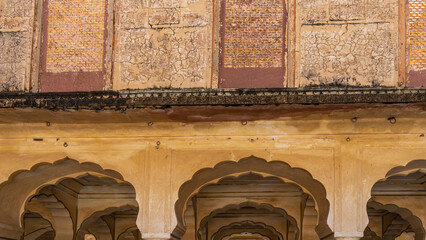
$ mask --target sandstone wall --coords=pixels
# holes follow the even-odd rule
[[[312,85],[361,86],[394,86],[397,82],[397,59],[398,51],[397,47],[398,35],[398,0],[308,0],[298,2],[297,9],[297,25],[300,32],[300,39],[298,43],[300,51],[297,73],[300,86]]]
[[[216,88],[218,84],[218,73],[220,0],[124,0],[111,2],[108,12],[108,34],[105,58],[105,90],[160,88]],[[396,0],[290,0],[286,5],[288,21],[287,26],[286,75],[282,85],[291,87],[332,86],[397,86],[402,85],[406,70],[401,68],[405,63],[398,46],[402,28],[399,17],[400,3]],[[33,17],[42,5],[40,0],[0,0],[0,91],[38,91],[40,59],[39,51],[41,43],[38,28],[41,16]]]
[[[31,49],[34,9],[34,4],[32,0],[0,0],[0,91],[21,91],[25,89],[26,76],[29,71],[29,61],[31,57]]]
[[[116,28],[117,34],[115,68],[113,79],[113,88],[117,90],[129,88],[158,88],[162,87],[171,88],[210,87],[212,28],[212,2],[208,0],[158,0],[146,1],[130,0],[118,2],[118,19]]]

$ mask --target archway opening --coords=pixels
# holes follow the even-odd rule
[[[265,236],[271,240],[283,240],[284,238],[274,227],[260,222],[246,221],[241,222],[235,222],[220,228],[217,232],[212,235],[212,240],[221,240],[227,236],[230,236],[236,234],[240,234],[246,232],[254,234],[259,234]]]
[[[310,173],[303,169],[293,168],[284,162],[278,161],[268,161],[252,156],[236,162],[229,161],[219,163],[213,168],[202,169],[193,175],[192,179],[184,183],[179,190],[179,198],[176,203],[175,207],[178,223],[172,235],[176,239],[211,239],[212,229],[203,225],[202,219],[230,205],[237,205],[247,202],[262,205],[269,205],[273,208],[280,209],[287,213],[282,215],[296,219],[297,229],[293,229],[294,234],[288,239],[300,239],[304,232],[312,232],[304,236],[312,235],[314,239],[325,239],[333,237],[333,233],[327,223],[329,204],[324,186],[318,181],[314,179]],[[280,231],[285,236],[289,235],[289,229]],[[310,219],[307,224],[303,224],[303,219]],[[206,228],[208,233],[203,232]],[[238,220],[249,220],[246,218]]]
[[[318,215],[312,197],[296,184],[287,182],[277,177],[271,176],[263,176],[257,173],[250,172],[239,175],[224,177],[215,183],[208,184],[201,188],[188,202],[185,214],[186,232],[181,239],[195,239],[206,240],[220,240],[224,237],[224,233],[233,234],[244,232],[258,233],[266,236],[270,239],[283,240],[295,240],[304,237],[311,237],[308,239],[320,239],[315,230]],[[255,222],[264,225],[256,228],[250,227],[245,224],[236,225],[235,222]],[[266,234],[267,230],[264,226],[271,226],[277,234]],[[226,228],[229,224],[232,228]]]
[[[29,233],[46,231],[50,227],[54,233],[42,239],[69,240],[90,238],[101,239],[114,239],[131,227],[137,228],[136,223],[138,208],[135,189],[130,183],[125,181],[121,175],[115,171],[102,169],[99,165],[92,163],[81,163],[67,158],[51,164],[47,163],[39,164],[26,171],[19,171],[11,175],[8,181],[1,184],[0,189],[0,203],[7,203],[8,208],[0,208],[0,236],[9,239],[32,239]],[[126,239],[140,239],[140,233],[133,238]],[[44,220],[50,224],[38,224]]]
[[[386,177],[376,182],[373,186],[371,192],[371,197],[367,204],[367,212],[369,220],[369,224],[364,232],[364,239],[401,239],[424,240],[425,234],[424,222],[426,219],[424,212],[424,204],[426,200],[426,161],[422,160],[411,161],[406,167],[397,167],[389,171]]]
[[[202,169],[197,172],[193,175],[192,179],[184,183],[179,190],[179,198],[175,204],[175,208],[177,220],[177,225],[172,234],[174,238],[181,239],[188,234],[186,231],[191,231],[195,234],[198,230],[197,221],[201,221],[198,216],[194,224],[190,223],[186,216],[196,215],[200,214],[197,199],[193,197],[200,193],[200,190],[209,185],[216,184],[220,184],[221,179],[228,177],[236,177],[246,175],[257,175],[263,178],[277,178],[283,184],[292,184],[299,189],[300,198],[304,200],[302,204],[298,207],[300,215],[294,218],[298,219],[298,225],[302,227],[302,220],[306,203],[310,197],[314,204],[315,214],[317,213],[315,231],[319,239],[324,239],[333,238],[333,234],[327,222],[330,205],[326,196],[326,191],[324,187],[319,181],[315,180],[309,172],[300,168],[293,168],[289,165],[281,161],[267,161],[263,159],[252,156],[244,158],[237,162],[229,161],[219,163],[215,167]],[[244,199],[250,199],[254,196],[243,196]],[[262,198],[271,199],[271,196],[264,196]],[[282,203],[286,201],[277,201],[274,206],[278,203]],[[247,187],[233,186],[241,189]],[[257,182],[253,178],[249,180]],[[291,206],[290,210],[295,208]]]

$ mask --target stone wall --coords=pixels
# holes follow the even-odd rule
[[[218,84],[220,37],[218,37],[220,21],[220,0],[124,0],[113,3],[108,15],[108,34],[105,60],[105,90],[160,88],[215,88]],[[405,69],[399,69],[400,53],[398,46],[401,26],[398,22],[398,0],[292,0],[287,3],[288,14],[287,33],[286,75],[282,86],[296,87],[365,86],[398,86]],[[0,91],[38,91],[40,56],[37,52],[41,42],[38,38],[38,31],[33,31],[34,26],[38,29],[40,19],[34,19],[35,6],[42,7],[41,0],[0,0]],[[266,51],[271,46],[265,46]]]
[[[300,47],[299,61],[297,70],[299,86],[324,86],[328,85],[337,86],[395,86],[398,80],[397,68],[398,14],[398,0],[308,0],[297,2],[297,27],[300,31],[300,39],[298,43]]]
[[[128,1],[119,1],[118,7],[117,36],[115,67],[113,79],[113,88],[117,90],[129,88],[173,88],[210,87],[211,56],[210,52],[212,39],[212,2],[205,0],[158,0],[146,1],[130,0]]]
[[[20,91],[24,90],[26,79],[26,74],[29,72],[28,65],[31,54],[31,47],[33,23],[34,5],[33,0],[0,0],[0,91]]]

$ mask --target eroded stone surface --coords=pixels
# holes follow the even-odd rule
[[[398,1],[396,0],[367,0],[365,9],[366,11],[366,19],[369,20],[383,20],[381,21],[397,19],[398,15]]]
[[[300,85],[304,86],[311,85],[331,85],[344,86],[348,85],[357,86],[391,86],[394,84],[396,47],[396,35],[392,32],[393,26],[389,23],[379,23],[375,24],[351,24],[324,26],[306,26],[302,27],[301,36]]]
[[[25,63],[26,41],[26,36],[25,32],[20,32],[4,33],[0,32],[0,91],[17,91],[22,90],[25,79]]]
[[[174,8],[166,8],[164,9],[153,9],[152,13],[149,19],[149,21],[150,25],[154,25],[171,24],[178,24],[180,21],[180,12],[178,9]]]
[[[160,0],[150,1],[136,1],[132,0],[119,4],[118,36],[118,45],[117,58],[119,66],[117,77],[114,81],[114,89],[133,88],[156,88],[160,87],[171,88],[177,88],[206,87],[208,77],[209,61],[209,50],[211,42],[211,29],[210,14],[207,3],[199,0],[193,1],[164,1]]]
[[[365,10],[364,12],[365,4],[364,6],[365,0],[331,0],[330,5],[330,16],[331,20],[351,20],[362,19],[364,18]]]
[[[18,91],[23,90],[25,79],[26,58],[31,54],[29,43],[31,42],[29,38],[32,28],[32,0],[0,0],[0,91]]]
[[[300,20],[302,24],[309,24],[321,22],[325,22],[329,20],[328,12],[329,6],[328,0],[306,0],[304,1],[298,1],[297,4],[297,15]]]
[[[159,87],[217,87],[218,73],[219,37],[215,36],[216,42],[212,38],[218,27],[220,14],[213,15],[213,3],[221,3],[204,0],[115,0],[115,21],[108,22],[113,31],[108,33],[112,43],[111,50],[113,62],[112,79],[107,78],[114,90]],[[378,85],[396,86],[396,50],[398,27],[397,23],[398,13],[398,0],[297,0],[296,6],[288,6],[289,20],[287,27],[289,40],[296,34],[293,42],[289,42],[288,49],[295,49],[295,83],[299,83],[303,86],[314,84],[330,84],[339,85],[344,84],[369,86]],[[29,86],[30,75],[37,77],[34,67],[38,59],[31,63],[31,58],[37,56],[37,52],[32,52],[33,43],[36,51],[38,39],[33,40],[33,26],[38,26],[33,18],[35,1],[31,0],[0,0],[0,91],[24,90],[24,86]],[[296,10],[296,16],[292,15],[292,7]],[[291,74],[293,69],[286,65]]]
[[[120,55],[119,60],[121,65],[120,78],[123,83],[128,84],[138,84],[143,87],[147,88],[170,87],[174,88],[187,87],[203,87],[205,84],[205,72],[207,64],[206,52],[205,47],[207,43],[206,34],[203,30],[195,29],[182,29],[178,30],[168,29],[159,30],[147,29],[127,31],[120,37],[121,51],[125,53]]]

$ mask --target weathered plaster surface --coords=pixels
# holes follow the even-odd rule
[[[26,76],[27,59],[31,54],[31,47],[32,21],[33,13],[32,9],[33,1],[29,0],[0,0],[0,91],[19,91],[23,90]]]
[[[329,1],[319,0],[309,0],[307,1],[299,1],[297,5],[297,19],[296,27],[300,32],[299,38],[296,49],[300,49],[296,56],[297,60],[296,86],[395,86],[397,79],[396,65],[397,61],[398,26],[396,21],[398,16],[398,0],[333,0]]]
[[[109,12],[108,29],[106,89],[118,90],[125,89],[170,88],[208,88],[217,87],[217,80],[219,42],[218,31],[220,12],[219,1],[195,0],[121,0],[114,3]],[[287,77],[292,80],[285,86],[299,87],[323,85],[346,86],[398,86],[398,0],[298,0],[288,2],[288,46]],[[38,91],[39,46],[38,31],[38,21],[34,21],[34,5],[42,5],[33,0],[0,0],[0,91],[22,91],[31,87],[33,91]],[[34,32],[32,26],[37,26]]]
[[[114,81],[114,89],[137,88],[174,88],[207,87],[210,57],[208,50],[211,42],[210,5],[205,1],[194,0],[188,1],[163,1],[158,0],[149,2],[145,1],[121,1],[118,11],[119,18],[117,29],[117,54],[116,58],[118,69]]]
[[[301,9],[297,13],[297,15],[300,20],[302,24],[308,24],[322,22],[326,22],[328,19],[329,5],[328,0],[308,0],[304,1],[297,1],[297,9]]]
[[[301,30],[301,58],[300,62],[301,68],[301,85],[331,85],[344,86],[348,85],[357,86],[365,85],[370,86],[392,85],[394,78],[394,71],[396,48],[396,36],[392,31],[393,25],[388,23],[377,23],[375,24],[347,24],[324,26],[303,26]]]

